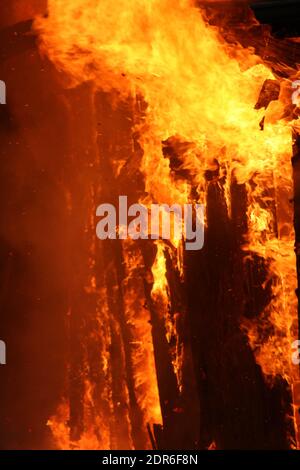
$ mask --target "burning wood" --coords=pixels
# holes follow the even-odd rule
[[[297,257],[293,248],[299,244],[299,178],[294,170],[298,163],[299,119],[294,85],[300,77],[295,62],[300,46],[271,37],[269,28],[260,26],[245,2],[227,2],[217,10],[213,2],[152,0],[114,0],[48,0],[48,16],[38,16],[33,24],[41,52],[49,58],[59,71],[66,105],[69,110],[73,147],[64,184],[68,210],[68,226],[73,265],[69,286],[69,353],[66,367],[68,378],[57,413],[48,420],[57,447],[63,449],[168,449],[299,448],[299,370],[295,363],[299,335],[297,287]],[[184,208],[205,205],[204,247],[193,251],[163,222],[169,236],[159,237],[159,213],[154,237],[147,210],[156,206]],[[137,206],[145,209],[145,218],[139,217],[127,230],[128,216],[137,215]],[[85,156],[79,150],[84,138],[90,143]],[[120,207],[118,224],[115,208],[125,203],[125,217]],[[100,223],[96,216],[107,216]],[[190,233],[195,218],[190,219]],[[224,18],[224,7],[230,14]]]
[[[122,101],[131,96],[142,95],[147,105],[135,128],[142,151],[140,170],[144,179],[144,193],[140,197],[140,201],[184,204],[192,200],[209,205],[211,187],[219,188],[220,217],[226,220],[226,231],[235,226],[233,215],[233,184],[244,186],[246,218],[239,247],[241,268],[249,260],[260,260],[263,266],[265,280],[260,295],[266,297],[262,306],[252,304],[248,319],[245,310],[236,311],[235,328],[244,328],[266,382],[274,381],[279,376],[291,386],[297,381],[297,371],[290,361],[290,346],[297,337],[296,274],[296,262],[293,249],[294,239],[291,201],[293,186],[291,159],[293,119],[286,119],[285,108],[292,106],[287,97],[288,82],[283,80],[279,83],[270,69],[249,50],[223,41],[219,34],[206,24],[200,12],[190,6],[190,2],[184,0],[174,7],[169,1],[144,3],[138,0],[128,9],[123,1],[119,0],[107,16],[107,2],[96,5],[92,0],[85,9],[79,0],[70,3],[49,2],[49,18],[36,21],[36,28],[40,31],[43,49],[68,76],[72,85],[91,80],[97,88],[110,92],[116,89]],[[172,337],[178,342],[177,319],[183,315],[183,309],[170,316],[170,285],[167,277],[166,248],[158,243],[156,257],[152,267],[153,281],[151,307],[158,321],[163,321],[158,329],[165,330],[167,340],[165,354],[172,351]],[[177,150],[177,177],[173,178],[174,156],[161,145],[171,139]],[[181,375],[182,359],[176,352],[172,361],[175,373]],[[195,374],[199,381],[199,369],[204,367],[199,357]],[[227,277],[228,291],[233,293],[236,287]],[[178,136],[193,145],[180,146]],[[208,171],[216,173],[210,184],[207,179]],[[221,349],[232,340],[224,337],[221,341]],[[163,340],[153,335],[154,347]],[[178,247],[175,256],[175,265],[180,264]],[[87,28],[77,35],[78,28],[83,23]],[[199,315],[205,315],[200,301],[198,305]],[[229,318],[231,306],[222,306]],[[291,445],[295,445],[295,436],[291,430]],[[163,383],[159,379],[159,390],[162,394]],[[211,305],[212,311],[219,311],[219,307]],[[182,385],[178,385],[179,398],[182,391]],[[208,230],[212,230],[211,222],[207,221]],[[189,278],[186,267],[183,276]],[[176,347],[177,352],[182,346],[179,342]],[[224,291],[224,281],[219,288]],[[258,267],[252,262],[252,270]]]

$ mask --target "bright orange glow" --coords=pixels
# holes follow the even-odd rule
[[[209,26],[200,10],[189,0],[113,0],[49,0],[49,17],[36,19],[36,28],[40,32],[41,49],[66,76],[70,87],[91,80],[95,87],[107,91],[117,91],[120,100],[141,96],[147,105],[139,124],[135,127],[143,153],[141,168],[144,178],[147,197],[140,201],[148,206],[152,202],[168,204],[191,202],[195,196],[191,195],[192,184],[196,188],[197,202],[206,204],[206,171],[215,169],[217,159],[221,175],[225,177],[225,196],[229,218],[231,214],[230,186],[233,179],[246,186],[248,207],[247,218],[248,225],[244,243],[245,257],[256,254],[265,259],[273,295],[264,312],[255,320],[241,321],[241,327],[246,330],[251,346],[267,382],[279,374],[291,385],[298,380],[298,372],[291,362],[291,344],[297,337],[296,261],[294,249],[293,208],[291,202],[293,195],[292,166],[292,130],[294,123],[284,119],[284,107],[291,105],[287,100],[288,81],[282,79],[280,100],[271,103],[268,109],[254,109],[265,80],[275,78],[272,72],[252,50],[226,44],[215,27]],[[125,246],[124,257],[128,277],[125,286],[125,317],[131,331],[134,344],[132,348],[135,388],[142,411],[144,423],[161,421],[148,310],[142,308],[143,298],[132,282],[136,267],[142,261],[130,258],[130,253]],[[167,339],[176,334],[176,327],[169,314],[169,290],[166,272],[166,248],[163,242],[158,242],[156,258],[152,267],[153,280],[152,298],[165,322]],[[181,170],[188,170],[191,176],[188,181],[180,175],[175,179],[169,159],[164,156],[162,143],[171,138],[173,147],[180,146]],[[57,416],[50,423],[60,448],[69,448],[62,423]],[[110,445],[107,439],[95,443],[93,434],[88,433],[82,437],[87,448],[105,448]],[[180,389],[180,352],[175,350],[171,356]],[[177,266],[181,265],[179,246],[177,252]],[[264,128],[260,125],[264,117]]]

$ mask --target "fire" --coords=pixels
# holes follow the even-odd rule
[[[142,280],[138,284],[137,280],[139,276],[138,271],[144,268],[144,264],[140,253],[136,252],[134,244],[130,245],[124,251],[124,259],[127,271],[127,276],[124,283],[124,291],[126,320],[131,332],[132,357],[133,369],[134,369],[135,389],[137,393],[137,399],[143,413],[143,418],[144,428],[146,429],[148,423],[161,423],[162,420],[157,387],[157,382],[155,370],[154,357],[150,318],[150,313],[143,303],[145,303]]]
[[[98,88],[108,92],[117,91],[119,101],[141,97],[146,104],[141,118],[132,130],[139,135],[139,143],[143,151],[141,168],[144,178],[146,196],[142,197],[142,203],[186,204],[196,198],[198,202],[205,204],[207,183],[205,174],[209,170],[219,169],[219,179],[223,178],[228,215],[232,216],[230,188],[233,180],[246,188],[248,206],[247,219],[247,232],[244,237],[245,259],[257,255],[265,260],[272,297],[262,314],[254,320],[241,321],[241,327],[246,330],[257,361],[268,380],[279,374],[291,385],[298,380],[297,372],[291,364],[290,351],[293,340],[297,339],[296,262],[294,251],[293,210],[291,203],[293,188],[291,160],[293,123],[286,119],[285,108],[292,105],[286,100],[288,81],[282,79],[280,99],[265,108],[257,109],[256,105],[265,80],[276,80],[272,72],[252,50],[226,44],[216,28],[208,25],[202,12],[191,0],[114,0],[49,0],[49,17],[37,19],[35,25],[40,34],[42,50],[65,75],[69,87],[90,81]],[[143,413],[144,425],[152,419],[156,422],[161,420],[148,314],[142,311],[141,299],[131,284],[133,277],[137,275],[125,247],[124,253],[126,266],[130,268],[125,287],[125,317],[133,330],[133,340],[139,350],[133,361],[135,372],[135,388]],[[174,333],[174,327],[168,313],[169,291],[166,273],[166,247],[159,241],[152,271],[153,276],[152,299],[160,306],[168,337]],[[165,142],[169,142],[179,160],[176,174],[164,152]],[[167,247],[177,258],[176,264],[181,266],[180,249]],[[175,369],[181,366],[175,352],[173,363]],[[60,424],[57,435],[61,448],[66,446],[60,437]],[[145,367],[147,371],[147,380],[142,379],[140,372]]]
[[[177,317],[181,314],[177,311],[173,318],[170,312],[170,295],[167,277],[167,271],[166,260],[164,250],[164,245],[162,241],[157,241],[157,251],[155,260],[152,267],[153,281],[153,285],[151,293],[154,303],[157,307],[157,309],[165,326],[166,338],[169,344],[171,343],[174,337],[176,342],[176,347],[169,347],[173,369],[175,374],[179,390],[182,390],[182,382],[181,371],[183,358],[183,354],[178,339],[176,324]],[[179,256],[175,250],[176,262],[178,262]]]

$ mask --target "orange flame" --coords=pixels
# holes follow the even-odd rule
[[[121,0],[49,0],[49,17],[36,19],[36,28],[40,32],[41,48],[67,77],[70,87],[89,80],[105,91],[117,90],[120,99],[141,94],[147,105],[142,123],[136,126],[143,151],[142,170],[148,196],[144,202],[175,203],[187,203],[191,197],[191,185],[196,186],[199,201],[205,204],[206,188],[205,171],[215,168],[215,159],[226,178],[225,191],[228,213],[230,217],[230,184],[233,176],[239,184],[246,184],[248,199],[248,232],[244,249],[265,258],[274,295],[262,315],[266,324],[273,324],[273,331],[262,344],[259,330],[265,327],[259,320],[244,323],[258,362],[267,378],[279,374],[291,384],[297,379],[297,370],[291,365],[290,344],[297,338],[296,261],[293,249],[294,239],[291,199],[292,195],[292,124],[284,119],[288,82],[282,79],[280,100],[271,103],[267,110],[255,108],[262,86],[266,79],[275,79],[272,71],[249,49],[244,49],[239,45],[229,46],[220,36],[216,28],[208,25],[202,13],[191,0]],[[194,183],[181,177],[173,178],[169,160],[163,156],[162,143],[171,137],[175,143],[188,143],[182,155],[180,169],[189,170]],[[162,245],[157,243],[158,252],[152,271],[154,278],[152,297],[163,296],[167,324],[168,301],[165,260]],[[149,333],[140,322],[136,328],[141,329],[141,337],[149,338]],[[272,192],[273,206],[266,193],[266,188]],[[264,117],[264,128],[260,125]]]

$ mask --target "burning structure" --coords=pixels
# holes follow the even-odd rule
[[[23,319],[27,327],[32,320],[35,328],[26,331],[38,351],[44,338],[52,333],[51,348],[56,349],[48,363],[48,388],[39,411],[28,415],[25,422],[36,429],[35,437],[12,437],[7,446],[72,449],[284,449],[300,447],[299,420],[300,391],[299,370],[292,360],[292,346],[298,338],[297,259],[295,252],[299,235],[299,126],[297,105],[292,102],[293,84],[299,77],[297,62],[300,56],[297,40],[273,39],[269,28],[260,25],[245,2],[196,2],[189,0],[117,0],[112,4],[106,0],[48,0],[47,14],[36,15],[23,54],[7,58],[2,71],[7,86],[8,114],[3,114],[4,155],[10,157],[19,141],[26,143],[25,150],[16,150],[23,159],[5,162],[5,177],[15,171],[19,176],[8,181],[30,190],[24,209],[20,201],[25,193],[7,190],[4,260],[29,255],[30,284],[28,310],[36,309],[31,320]],[[204,248],[200,251],[187,251],[179,240],[98,240],[96,233],[96,207],[104,202],[116,206],[120,195],[126,194],[130,204],[202,204],[206,207]],[[23,238],[14,230],[15,216],[24,213]],[[19,276],[18,296],[26,292],[23,270]],[[41,440],[37,430],[48,423],[48,431]],[[7,261],[7,269],[14,272],[16,262]],[[41,221],[46,211],[49,219],[43,227]],[[26,159],[34,165],[25,173]],[[21,79],[13,73],[22,68]],[[33,385],[35,395],[41,385]],[[1,419],[10,419],[7,411]]]

